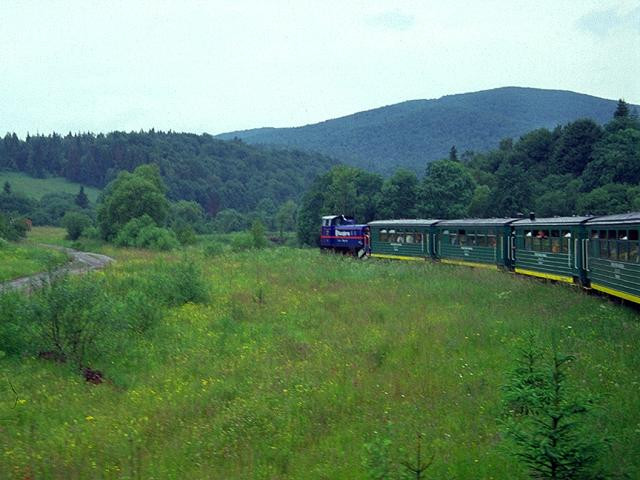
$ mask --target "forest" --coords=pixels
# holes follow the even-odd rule
[[[624,101],[620,100],[609,122],[602,127],[590,119],[581,119],[553,129],[536,129],[515,140],[508,138],[501,141],[497,149],[481,153],[466,151],[460,154],[453,145],[447,158],[426,164],[425,174],[421,179],[410,169],[398,169],[388,178],[353,167],[337,166],[317,179],[302,200],[298,216],[298,235],[304,243],[313,244],[317,243],[317,226],[321,215],[335,213],[351,214],[360,222],[386,218],[415,218],[512,217],[534,211],[538,217],[588,214],[597,215],[620,213],[640,209],[640,122]]]
[[[288,200],[296,200],[317,175],[324,172],[337,162],[325,156],[288,149],[279,149],[251,146],[239,141],[222,141],[205,134],[200,135],[150,130],[146,132],[114,132],[96,135],[91,133],[38,135],[28,135],[23,141],[14,133],[8,133],[0,142],[0,170],[20,171],[35,177],[59,176],[84,185],[102,188],[115,179],[121,170],[132,171],[141,164],[156,163],[166,186],[169,199],[198,202],[209,216],[215,216],[219,211],[230,208],[244,213],[260,209],[273,210]]]

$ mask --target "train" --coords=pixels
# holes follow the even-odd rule
[[[330,215],[322,217],[320,249],[346,253],[361,258],[367,257],[413,261],[432,260],[450,264],[511,271],[519,274],[574,284],[611,295],[640,305],[640,212],[602,216],[582,216],[537,218],[532,212],[528,217],[506,218],[440,220],[436,219],[401,219],[377,220],[358,225],[353,218],[342,215]]]

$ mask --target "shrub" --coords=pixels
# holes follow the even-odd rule
[[[85,214],[77,212],[67,212],[62,219],[61,224],[67,231],[67,237],[71,240],[77,240],[83,233],[85,229],[92,225],[92,219]]]
[[[0,351],[8,355],[19,355],[30,351],[33,347],[33,340],[36,336],[33,323],[29,321],[29,300],[23,295],[14,291],[0,292]]]
[[[192,245],[196,243],[197,239],[196,234],[192,226],[187,225],[183,225],[174,229],[175,234],[180,244],[185,245]]]
[[[181,305],[188,302],[198,303],[206,301],[208,297],[207,285],[201,270],[192,260],[183,257],[182,260],[168,262],[163,259],[154,262],[149,269],[131,272],[119,279],[112,286],[115,295],[125,297],[132,291],[140,292],[149,298],[153,298],[158,305],[172,307]]]
[[[100,232],[98,228],[94,226],[89,226],[83,230],[82,236],[89,239],[95,240],[100,239]]]
[[[114,243],[118,246],[132,247],[137,245],[138,241],[138,237],[142,229],[151,226],[155,226],[155,223],[151,217],[145,214],[139,217],[132,219],[123,227],[115,238]]]
[[[26,219],[24,218],[9,214],[9,215],[0,212],[0,238],[12,241],[17,241],[26,236],[26,233],[29,229],[29,225]]]
[[[234,236],[231,241],[231,247],[234,252],[239,252],[252,249],[254,246],[254,242],[253,238],[250,234],[246,233],[241,233]]]
[[[267,243],[267,240],[265,236],[265,229],[263,223],[257,218],[252,224],[250,232],[252,237],[254,247],[259,249],[265,247]]]
[[[167,281],[163,283],[166,289],[163,293],[163,297],[167,302],[169,306],[175,306],[190,302],[197,303],[204,302],[208,299],[207,286],[203,275],[198,265],[191,260],[184,258],[179,262],[172,263],[168,265],[164,264],[159,264],[156,268],[164,273]]]
[[[70,277],[64,276],[53,279],[33,296],[29,317],[39,332],[41,348],[53,357],[62,361],[68,361],[76,367],[81,367],[105,353],[104,341],[113,337],[118,325],[118,317],[113,310],[114,304],[105,295],[103,282],[94,276],[86,277]]]
[[[215,229],[219,232],[223,232],[225,233],[243,230],[247,228],[247,221],[245,216],[239,212],[233,209],[224,209],[217,213],[214,221],[215,225]]]
[[[135,243],[135,246],[141,248],[147,248],[164,251],[173,249],[178,247],[179,243],[175,235],[172,231],[162,228],[154,226],[147,226],[140,231]]]
[[[122,246],[144,248],[148,248],[158,250],[170,250],[179,246],[179,243],[174,233],[171,231],[157,226],[151,217],[146,214],[130,220],[119,232],[114,241],[115,245]]]
[[[154,325],[158,323],[162,316],[162,310],[155,296],[148,296],[145,292],[138,290],[131,290],[126,295],[123,305],[123,309],[121,313],[127,324],[128,328],[138,333],[144,333]]]

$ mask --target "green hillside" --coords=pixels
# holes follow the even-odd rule
[[[13,191],[22,193],[32,198],[39,199],[46,194],[63,192],[75,195],[79,191],[81,184],[67,180],[61,177],[35,178],[21,172],[16,172],[0,171],[0,185],[4,185],[7,180],[11,185]],[[101,190],[95,188],[85,186],[85,192],[92,203],[95,203]]]
[[[5,135],[0,142],[0,171],[19,171],[36,177],[55,176],[101,189],[123,170],[132,171],[139,165],[153,163],[159,167],[171,200],[195,200],[212,216],[219,211],[232,208],[244,212],[253,211],[259,207],[264,210],[273,211],[288,200],[297,200],[317,175],[328,170],[336,161],[320,154],[303,152],[299,150],[258,147],[235,141],[223,141],[206,134],[199,134],[152,131],[71,134],[63,136],[57,134],[28,136],[23,140],[14,133]]]
[[[352,165],[376,172],[389,173],[401,166],[422,173],[426,163],[446,156],[453,144],[461,154],[465,150],[483,151],[497,147],[500,140],[509,137],[515,138],[536,128],[552,128],[582,118],[591,118],[601,124],[609,120],[616,106],[615,101],[567,91],[506,87],[491,90],[447,96],[438,99],[409,101],[297,128],[264,128],[220,134],[219,138],[229,139],[236,137],[250,143],[279,145],[321,152]]]

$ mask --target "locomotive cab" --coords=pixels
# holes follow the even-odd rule
[[[368,254],[369,246],[369,229],[368,225],[357,225],[354,218],[343,215],[330,215],[322,217],[322,223],[320,239],[320,248],[327,249],[344,253],[349,253],[361,257]]]

